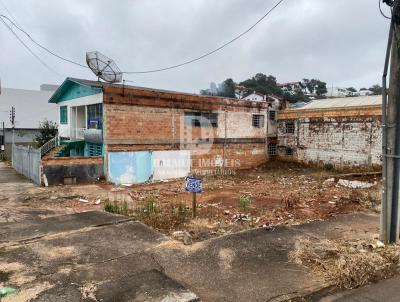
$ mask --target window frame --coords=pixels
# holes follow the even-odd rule
[[[290,147],[286,147],[285,150],[285,155],[288,156],[293,156],[294,154],[294,149]]]
[[[265,115],[261,114],[253,114],[252,117],[252,124],[253,128],[264,128],[265,126]]]
[[[67,125],[68,123],[68,106],[66,105],[62,106],[60,106],[59,112],[60,116],[59,121],[61,125]]]
[[[293,122],[285,122],[285,133],[288,134],[294,134],[295,132],[295,123]]]
[[[270,110],[268,113],[268,117],[270,121],[276,121],[276,110]],[[271,118],[271,116],[272,114],[273,118]]]

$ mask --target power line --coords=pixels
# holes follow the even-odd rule
[[[18,23],[15,17],[8,8],[5,4],[3,0],[0,0],[0,3],[6,11],[13,21],[17,24],[19,23],[19,21]]]
[[[88,68],[88,66],[84,65],[74,61],[61,56],[39,43],[31,37],[31,35],[24,30],[8,17],[0,14],[0,18],[4,18],[8,20],[12,25],[24,34],[36,45],[45,51],[54,56],[62,60],[70,63],[84,68]]]
[[[60,74],[59,74],[45,62],[35,53],[34,53],[28,45],[17,35],[9,24],[2,19],[4,18],[0,18],[2,23],[3,23],[7,28],[16,38],[34,57],[44,66],[49,70],[52,72],[53,72],[60,76]]]
[[[285,0],[281,0],[276,4],[269,10],[259,19],[253,25],[243,32],[231,40],[227,42],[219,47],[213,50],[208,52],[205,54],[198,57],[185,62],[167,67],[144,71],[132,71],[124,72],[122,73],[129,74],[136,74],[153,73],[177,68],[200,60],[213,54],[217,52],[236,41],[249,32],[268,16],[273,11]]]
[[[205,58],[221,50],[231,44],[245,35],[253,29],[262,21],[276,9],[284,0],[280,0],[260,18],[251,26],[243,32],[224,44],[219,47],[191,60],[186,61],[182,63],[162,68],[158,68],[150,70],[140,71],[122,71],[122,73],[127,74],[137,74],[154,73],[173,69],[187,65],[195,62]],[[59,59],[70,63],[84,68],[88,68],[87,66],[64,57],[58,54],[34,40],[29,33],[24,30],[8,17],[0,14],[0,19],[6,24],[3,19],[7,20],[20,31],[26,35],[33,43],[50,54],[58,58]],[[7,24],[8,28],[10,26]]]

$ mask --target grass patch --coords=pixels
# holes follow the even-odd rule
[[[117,203],[119,202],[114,202],[107,201],[104,205],[104,209],[106,212],[123,215],[129,215],[130,213],[129,207],[127,203],[128,202],[124,202],[121,204]]]
[[[371,240],[367,241],[362,240],[351,242],[340,240],[314,240],[302,238],[296,241],[295,248],[290,254],[291,261],[309,267],[316,273],[323,277],[326,281],[340,288],[350,289],[362,286],[370,282],[373,282],[390,277],[397,272],[400,261],[400,247],[389,245],[385,246],[378,241]]]

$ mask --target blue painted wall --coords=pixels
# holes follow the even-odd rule
[[[116,152],[108,153],[108,180],[115,184],[127,184],[142,183],[147,181],[151,179],[153,173],[153,169],[152,156],[151,152],[145,151],[139,152]]]

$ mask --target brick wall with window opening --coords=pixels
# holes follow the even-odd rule
[[[218,114],[216,113],[200,112],[185,112],[185,126],[198,127],[209,127],[218,128]]]
[[[289,156],[293,156],[293,152],[294,153],[292,148],[288,147],[286,147],[286,148],[285,152],[286,150],[286,155]]]
[[[264,126],[264,117],[265,119],[264,115],[253,115],[252,118],[252,123],[253,127],[258,128],[263,128]]]

